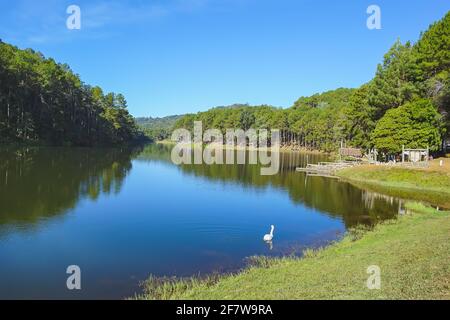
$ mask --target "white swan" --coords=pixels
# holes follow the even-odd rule
[[[272,241],[273,237],[273,233],[275,228],[274,225],[271,225],[271,229],[270,234],[268,234],[264,235],[264,236],[263,240],[266,241]]]

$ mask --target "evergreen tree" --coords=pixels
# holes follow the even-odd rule
[[[441,117],[431,102],[425,99],[407,103],[400,107],[387,111],[385,115],[377,124],[375,129],[372,134],[372,138],[376,148],[382,152],[391,153],[397,153],[401,151],[403,146],[410,148],[425,148],[429,147],[431,151],[436,151],[440,149],[441,143]]]
[[[383,64],[378,65],[376,74],[373,80],[370,82],[368,95],[369,103],[375,110],[373,121],[381,118],[387,110],[397,107],[418,96],[419,91],[415,84],[415,81],[418,75],[418,71],[415,57],[412,53],[412,48],[410,42],[403,46],[399,40],[397,41],[386,54],[384,58]]]
[[[47,59],[41,54],[30,49],[22,50],[0,41],[0,142],[29,141],[40,141],[57,145],[92,145],[126,143],[142,137],[138,130],[134,120],[128,112],[125,97],[120,94],[109,93],[105,96],[99,87],[91,87],[84,84],[77,75],[72,72],[68,65],[56,63],[53,59]]]
[[[345,133],[345,137],[352,145],[366,149],[372,146],[370,136],[375,127],[375,108],[369,104],[368,95],[369,87],[368,85],[364,85],[353,93],[350,99],[349,103],[344,110],[345,115],[343,125]]]

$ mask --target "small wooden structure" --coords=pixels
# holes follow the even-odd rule
[[[407,149],[406,150],[404,146],[402,146],[402,164],[406,163],[419,164],[428,164],[429,158],[429,148],[423,149]]]
[[[341,157],[361,158],[362,158],[363,154],[362,155],[362,150],[358,148],[345,147],[339,149],[339,153]]]
[[[450,137],[448,138],[446,138],[444,142],[444,151],[446,152],[450,152]]]
[[[343,161],[339,162],[320,162],[317,164],[309,164],[304,168],[297,168],[296,171],[299,172],[305,172],[309,176],[336,177],[335,175],[336,171],[357,165],[360,163],[353,161]]]
[[[362,150],[358,148],[348,147],[346,145],[342,140],[340,145],[339,152],[339,160],[341,161],[346,159],[357,160],[361,160],[363,156],[363,154]]]
[[[370,164],[378,163],[377,162],[378,158],[378,152],[376,148],[372,148],[374,149],[369,149],[366,155],[367,158]]]
[[[344,144],[341,140],[341,146],[339,149],[339,161],[335,162],[320,162],[316,164],[309,164],[307,156],[307,163],[306,167],[302,168],[296,168],[296,172],[305,172],[309,176],[317,176],[337,178],[335,174],[337,171],[346,168],[361,164],[363,154],[361,149],[349,147],[344,146]]]

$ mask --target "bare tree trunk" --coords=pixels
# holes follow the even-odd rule
[[[23,139],[24,137],[24,131],[25,133],[24,126],[25,128],[24,121],[24,114],[23,105],[22,103],[21,112],[21,126],[23,131],[22,134]]]
[[[8,90],[7,107],[7,126],[8,130],[10,126],[10,100],[11,92],[12,91]]]
[[[8,98],[7,107],[7,127],[9,130],[10,118],[10,105],[9,100]]]

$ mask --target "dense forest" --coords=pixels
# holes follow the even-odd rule
[[[170,138],[175,124],[182,116],[180,115],[172,115],[174,116],[160,117],[162,118],[154,117],[156,118],[150,117],[142,117],[134,118],[138,126],[145,134],[148,137],[153,141],[168,139]]]
[[[221,107],[198,113],[186,115],[177,121],[175,128],[192,128],[193,121],[203,121],[203,129],[216,128],[224,130],[228,128],[251,128],[281,129],[282,144],[329,151],[334,150],[342,143],[366,149],[376,147],[382,152],[393,153],[401,151],[402,145],[412,148],[429,148],[434,152],[443,149],[443,141],[450,129],[450,11],[442,20],[431,25],[427,31],[421,34],[420,38],[414,45],[409,42],[401,43],[398,39],[385,55],[382,63],[378,65],[374,78],[369,82],[356,89],[339,89],[298,99],[291,108],[283,109],[265,105],[261,106],[238,105],[225,108]]]
[[[164,118],[139,118],[140,127],[127,110],[127,103],[123,95],[103,92],[101,88],[88,86],[65,64],[60,64],[30,49],[22,50],[0,41],[0,143],[18,142],[43,142],[56,145],[108,145],[125,143],[143,138],[142,130],[153,140],[167,139],[174,128],[191,128],[195,120],[203,121],[204,129],[217,128],[224,131],[228,128],[250,128],[281,129],[282,144],[328,151],[335,150],[341,143],[365,149],[375,147],[384,152],[393,153],[400,151],[402,144],[412,148],[429,146],[433,152],[443,149],[443,141],[450,131],[450,11],[442,20],[431,25],[415,44],[396,41],[377,68],[374,79],[356,89],[339,89],[298,99],[291,108],[284,109],[266,105],[257,106],[241,105],[214,108],[205,112]]]
[[[83,146],[124,144],[143,138],[133,118],[127,111],[127,102],[122,94],[109,93],[105,95],[100,87],[92,87],[82,82],[78,75],[74,74],[68,65],[56,63],[53,59],[46,58],[40,53],[30,49],[21,50],[0,40],[0,143],[23,142],[33,142],[57,145],[74,145]]]

